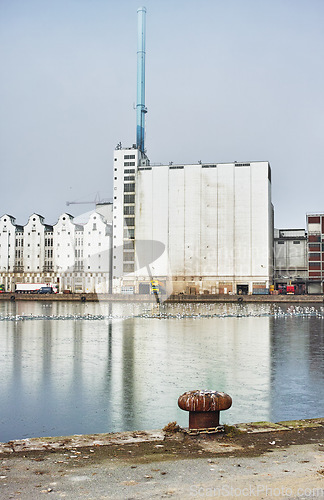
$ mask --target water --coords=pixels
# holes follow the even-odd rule
[[[0,306],[0,441],[39,436],[51,436],[160,428],[175,419],[181,426],[188,426],[188,414],[177,407],[178,396],[187,390],[200,389],[213,389],[229,393],[233,399],[232,408],[221,413],[221,423],[232,423],[265,420],[276,421],[324,416],[324,309],[319,305],[301,307],[290,305],[278,307],[266,304],[216,304],[170,305],[162,307],[160,313],[149,304],[121,304],[17,301],[16,303],[1,301]]]

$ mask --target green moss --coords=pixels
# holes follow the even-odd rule
[[[222,426],[224,427],[224,432],[227,436],[232,437],[238,436],[238,435],[242,434],[242,430],[241,432],[237,427],[224,424],[226,425]]]

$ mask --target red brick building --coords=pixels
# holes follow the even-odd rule
[[[324,214],[307,214],[308,249],[308,293],[319,294],[323,293],[324,269]]]

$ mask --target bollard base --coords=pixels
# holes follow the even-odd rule
[[[214,428],[219,426],[219,411],[211,411],[199,412],[195,411],[193,412],[189,411],[189,429],[197,429],[210,428]]]

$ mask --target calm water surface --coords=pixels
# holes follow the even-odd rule
[[[177,407],[178,396],[189,389],[213,389],[229,393],[233,399],[233,407],[221,414],[221,423],[232,423],[265,420],[276,421],[324,416],[324,312],[320,305],[302,307],[287,305],[278,309],[272,305],[253,304],[173,305],[164,306],[160,313],[149,304],[15,302],[0,302],[0,441],[37,436],[51,436],[160,428],[175,419],[181,426],[188,426],[188,414]]]

